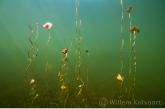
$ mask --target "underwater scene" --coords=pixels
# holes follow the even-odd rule
[[[0,107],[3,108],[59,108],[117,108],[126,107],[133,108],[148,107],[153,108],[157,107],[161,108],[165,107],[165,49],[165,1],[161,0],[157,1],[153,0],[148,1],[140,0],[0,0],[0,87]]]

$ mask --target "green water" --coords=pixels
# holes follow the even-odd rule
[[[64,57],[61,51],[66,48],[70,48],[71,38],[74,38],[68,61],[69,72],[67,76],[69,80],[68,85],[69,95],[65,107],[101,107],[98,101],[102,98],[109,100],[115,99],[113,97],[119,82],[116,77],[120,72],[121,67],[119,51],[121,46],[120,27],[121,14],[122,10],[120,0],[80,0],[78,8],[78,15],[82,22],[81,29],[82,41],[80,47],[82,54],[82,63],[80,75],[86,86],[87,55],[84,50],[89,49],[89,59],[88,65],[89,75],[87,91],[87,105],[86,102],[86,87],[84,87],[81,95],[82,104],[76,105],[76,99],[75,97],[77,89],[76,87],[77,83],[75,75],[75,67],[76,63],[75,58],[75,51],[76,47],[75,43],[76,31],[76,13],[75,0],[39,0],[0,0],[0,69],[0,107],[24,107],[25,102],[24,100],[25,96],[24,91],[25,70],[28,64],[28,51],[31,47],[31,44],[28,38],[31,32],[29,28],[29,22],[32,22],[31,26],[35,33],[31,37],[32,42],[36,35],[36,23],[39,23],[39,35],[36,41],[39,48],[39,53],[35,60],[36,69],[37,69],[36,81],[38,97],[35,102],[31,107],[64,107],[59,103],[60,90],[58,74],[61,66],[61,61]],[[124,42],[124,46],[122,51],[123,63],[123,70],[124,84],[128,90],[121,100],[126,101],[131,101],[132,95],[129,99],[129,84],[133,84],[133,57],[132,60],[132,73],[129,80],[130,59],[129,38],[129,18],[126,9],[131,6],[133,7],[133,11],[131,13],[132,26],[136,26],[140,29],[140,33],[136,33],[136,43],[134,47],[136,51],[136,58],[137,67],[135,91],[134,93],[135,97],[134,99],[140,101],[161,101],[161,105],[146,105],[142,104],[132,106],[134,107],[165,107],[165,83],[164,79],[165,51],[165,36],[164,32],[165,18],[165,1],[161,0],[157,1],[153,0],[148,1],[138,0],[123,0],[123,5],[124,17],[122,23],[124,28],[123,32]],[[50,22],[54,25],[50,28],[51,38],[48,47],[48,60],[49,64],[47,72],[48,94],[45,95],[46,88],[44,75],[46,63],[45,46],[48,39],[48,31],[43,26],[46,22]],[[27,73],[27,88],[26,93],[27,99],[25,107],[30,107],[32,99],[28,98],[32,86],[29,81],[34,77],[34,67],[32,63]],[[109,103],[104,107],[133,107],[129,105],[111,105]],[[35,46],[30,54],[31,58],[36,51]],[[45,102],[47,98],[49,102]],[[121,92],[123,92],[124,85]]]

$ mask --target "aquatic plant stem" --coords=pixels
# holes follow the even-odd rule
[[[27,73],[30,66],[31,66],[32,60],[30,56],[30,53],[33,48],[33,44],[31,40],[32,39],[30,39],[33,34],[33,31],[30,25],[31,25],[31,21],[29,24],[29,29],[30,27],[31,32],[29,36],[29,40],[32,46],[31,47],[28,52],[28,59],[29,63],[27,67],[26,68],[24,76],[25,80],[24,78],[24,97],[25,95],[24,102],[24,107],[26,107],[26,91],[27,77]]]
[[[131,31],[130,33],[130,40],[129,38],[130,42],[130,48],[129,46],[130,51],[129,56],[130,60],[130,64],[129,77],[129,92],[128,99],[129,99],[131,91],[131,79],[130,81],[131,77],[130,78],[132,71],[132,69],[131,71],[132,67],[132,66],[131,62],[132,64],[131,57],[132,59],[131,54],[132,56],[131,43],[132,43],[131,40],[132,40],[131,37]],[[131,30],[131,16],[129,12],[130,27]]]
[[[121,43],[120,56],[120,64],[121,62],[120,74],[122,74],[123,70],[123,61],[122,54],[122,50],[124,46],[124,42],[123,33],[123,23],[122,25],[123,21],[123,5],[122,0],[120,0],[122,10],[121,14],[121,18],[120,25],[121,29],[120,33],[121,39]],[[119,91],[120,89],[119,93],[121,94],[122,84],[120,88]]]
[[[35,64],[35,60],[38,55],[38,47],[36,43],[36,41],[38,37],[38,25],[40,24],[36,23],[36,28],[37,26],[36,31],[36,36],[34,40],[34,43],[36,47],[36,52],[34,56],[33,54],[33,59],[34,71],[35,69],[34,74],[34,78],[35,82],[33,84],[30,94],[32,100],[30,108],[31,106],[32,108],[32,106],[34,102],[34,100],[39,96],[35,96],[39,94],[35,93],[37,92],[37,84],[36,86],[37,82],[36,78],[38,77],[36,77],[37,73],[36,65]]]
[[[75,54],[75,67],[76,65],[75,70],[75,76],[76,80],[78,79],[76,78],[80,78],[81,67],[82,63],[82,56],[80,47],[82,40],[82,38],[80,30],[82,22],[80,18],[79,19],[78,10],[80,0],[75,0],[76,2],[76,7],[75,5],[76,9],[76,34],[75,49],[76,53]],[[78,102],[74,105],[77,107],[80,107],[80,103],[82,103],[81,97],[83,96],[80,96],[82,92],[83,87],[80,88],[79,86],[80,86],[78,82],[79,81],[76,81],[77,85],[75,86],[77,86],[76,89],[76,101],[74,102]]]
[[[69,95],[68,90],[68,86],[66,86],[68,81],[67,74],[68,74],[67,69],[68,71],[67,62],[65,61],[67,61],[68,55],[67,53],[66,53],[64,58],[61,60],[62,66],[61,66],[58,74],[59,80],[60,78],[59,84],[61,88],[61,92],[60,95],[59,100],[61,103],[61,104],[63,107],[64,108],[67,101]],[[62,70],[64,70],[65,74],[62,74]],[[67,63],[63,63],[65,62],[66,62]]]
[[[46,76],[47,73],[48,63],[48,44],[50,40],[50,32],[48,28],[48,35],[49,33],[48,38],[46,45],[46,62],[45,75],[45,81],[46,79],[47,74]],[[47,81],[46,82],[46,86],[48,90],[48,88]]]
[[[45,72],[45,76],[46,90],[46,94],[47,96],[48,88],[47,79],[47,75],[48,61],[48,44],[50,40],[51,35],[50,34],[50,30],[48,28],[48,39],[46,45],[46,65]],[[48,104],[47,102],[47,106],[48,108]]]
[[[120,0],[121,4],[122,12],[120,24],[121,26],[121,35],[120,33],[121,37],[121,42],[122,40],[121,46],[120,53],[121,67],[121,73],[119,74],[122,74],[123,68],[122,54],[122,51],[124,44],[123,31],[123,23],[122,25],[123,19],[123,5],[122,0]]]
[[[134,96],[135,84],[136,70],[136,52],[133,47],[134,47],[135,43],[136,35],[135,34],[135,30],[133,34],[134,35],[132,47],[132,49],[134,56],[134,74],[133,85],[132,92],[133,90],[132,102],[134,100]]]
[[[36,58],[38,55],[38,47],[36,43],[36,41],[38,37],[38,25],[40,24],[36,23],[37,29],[36,27],[37,32],[36,36],[34,40],[34,43],[36,47],[36,52],[34,56],[33,54],[33,62],[35,70],[34,76],[35,82],[36,85],[36,71],[37,73],[36,69],[35,62],[34,62]]]

